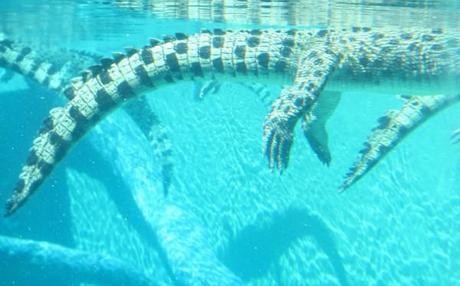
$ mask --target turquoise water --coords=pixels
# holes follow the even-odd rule
[[[430,119],[406,138],[367,175],[344,193],[338,193],[337,188],[378,118],[391,108],[399,108],[402,102],[382,86],[378,89],[344,89],[338,106],[327,124],[333,161],[328,168],[320,162],[297,129],[289,168],[281,175],[268,169],[261,150],[262,124],[269,107],[256,95],[236,81],[225,81],[218,91],[198,100],[193,96],[194,82],[187,81],[146,93],[146,99],[163,124],[172,144],[174,175],[168,197],[163,196],[161,171],[149,144],[138,128],[123,110],[115,111],[77,145],[41,188],[19,212],[9,219],[0,218],[0,234],[7,237],[53,243],[72,249],[117,259],[148,277],[153,285],[460,285],[460,176],[459,146],[451,144],[450,135],[459,125],[459,105],[450,107]],[[236,17],[227,17],[215,23],[215,17],[195,17],[191,20],[164,17],[147,2],[95,1],[50,1],[45,4],[29,0],[19,4],[9,0],[1,2],[0,11],[2,32],[24,42],[49,47],[59,46],[108,55],[127,46],[142,47],[150,38],[180,31],[188,33],[199,32],[201,28],[232,27],[284,26],[271,16],[262,21],[229,21]],[[55,94],[16,74],[10,81],[0,83],[0,174],[0,201],[5,202],[9,196],[36,132],[50,108],[62,104]],[[5,253],[14,252],[15,243],[0,245],[0,267],[0,285],[78,285],[83,281],[107,281],[113,274],[96,272],[97,279],[83,279],[82,273],[65,268],[46,254],[29,262],[26,254],[12,259]],[[392,14],[409,9],[410,15],[435,15],[437,20],[420,21],[420,17],[404,18],[408,26],[443,24],[454,28],[458,7],[446,9],[439,2],[419,1],[420,5],[399,6],[392,1],[388,7],[374,0],[374,5],[347,6],[352,12],[361,11],[363,24],[398,25],[394,22],[377,21],[379,12]],[[327,22],[321,12],[310,22],[285,21],[292,25],[326,26],[352,23],[359,20],[330,16],[335,22]],[[112,285],[140,285],[135,281],[117,281]],[[279,85],[268,85],[268,89],[275,95],[279,92]],[[327,15],[335,11],[331,1]],[[282,14],[287,11],[271,7]]]

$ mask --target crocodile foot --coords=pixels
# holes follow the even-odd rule
[[[453,131],[455,132],[453,132],[451,137],[451,141],[453,144],[457,144],[460,143],[460,128],[457,129]]]

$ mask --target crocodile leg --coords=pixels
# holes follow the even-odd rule
[[[4,72],[0,78],[0,82],[9,82],[14,76],[14,72],[8,69],[7,70],[6,68]]]
[[[200,81],[199,80],[194,82],[193,93],[193,98],[199,100],[203,100],[203,99],[211,94],[216,94],[219,90],[221,86],[221,84],[218,80]]]
[[[172,144],[167,132],[167,129],[154,112],[150,106],[145,96],[141,96],[127,103],[124,108],[127,113],[134,121],[148,140],[155,157],[160,161],[162,177],[163,192],[166,197],[169,191],[173,176],[174,176],[173,171],[172,148]]]
[[[373,129],[368,139],[357,160],[350,169],[339,189],[340,191],[344,191],[361,178],[368,172],[389,152],[411,132],[433,115],[460,100],[460,94],[453,96],[440,95],[430,96],[404,96],[405,102],[403,106],[400,110],[391,110],[384,116],[379,119],[379,125]]]
[[[255,94],[257,97],[263,104],[267,109],[269,109],[274,100],[274,96],[270,91],[266,85],[259,83],[255,82],[249,83],[243,83],[245,82],[241,83],[241,84]]]
[[[249,82],[251,83],[243,82],[238,82],[238,84],[242,86],[246,89],[255,94],[259,100],[263,103],[265,107],[269,108],[273,102],[273,98],[272,94],[266,85],[256,82]],[[200,81],[196,81],[194,87],[194,91],[193,93],[195,98],[199,99],[203,99],[211,94],[216,94],[220,90],[222,83],[217,80],[211,80],[206,82]]]
[[[302,119],[302,124],[301,124],[304,135],[313,151],[314,151],[322,163],[329,166],[331,158],[328,141],[328,134],[326,130],[326,123],[336,108],[341,98],[341,93],[334,91],[324,91],[323,93],[314,106],[312,111],[304,115]]]
[[[293,130],[299,118],[311,111],[320,94],[326,83],[328,78],[338,66],[343,54],[335,52],[326,45],[323,44],[318,47],[314,45],[308,51],[303,54],[298,63],[298,68],[293,85],[286,87],[282,90],[279,98],[273,103],[271,112],[266,118],[264,124],[263,140],[264,152],[268,159],[270,168],[277,168],[281,171],[288,166],[290,150],[293,142]]]
[[[460,143],[460,128],[458,129],[456,129],[452,134],[451,139],[453,144],[457,144]]]
[[[340,92],[334,91],[324,91],[322,95],[312,109],[313,110],[302,117],[302,128],[305,136],[310,146],[317,155],[321,162],[329,166],[331,160],[331,156],[328,144],[328,135],[325,126],[327,121],[334,111],[338,104],[341,96]],[[242,82],[240,84],[255,94],[265,107],[269,108],[273,102],[273,96],[267,86],[263,84],[255,82],[250,83]],[[198,94],[200,94],[200,98],[204,98],[210,94],[217,92],[215,86],[221,84],[214,80],[200,85]]]

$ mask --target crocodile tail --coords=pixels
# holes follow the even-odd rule
[[[282,58],[271,56],[286,48],[284,42],[288,45],[294,47],[294,32],[269,31],[261,32],[256,30],[252,31],[228,32],[218,29],[213,32],[207,31],[191,36],[187,36],[181,33],[176,34],[176,38],[162,41],[152,39],[149,46],[139,49],[127,49],[125,54],[119,53],[114,54],[112,58],[101,58],[101,65],[93,66],[63,92],[71,101],[62,109],[65,117],[55,122],[56,127],[40,135],[38,139],[41,143],[34,143],[34,150],[39,150],[40,156],[51,149],[51,156],[44,156],[52,161],[47,171],[50,172],[60,159],[53,153],[63,154],[82,136],[103,117],[107,115],[110,111],[135,97],[144,90],[152,89],[156,86],[170,84],[189,76],[193,78],[220,74],[245,75],[268,71],[276,73],[283,73],[294,65],[293,61],[295,54],[290,52],[284,54]],[[11,214],[30,196],[47,177],[47,173],[34,175],[36,168],[34,163],[32,171],[26,163],[21,179],[26,178],[27,182],[23,182],[20,187],[15,190],[12,198],[8,204],[6,215]],[[236,62],[222,57],[222,51],[229,48],[233,49],[240,59]],[[65,144],[61,144],[59,139],[62,132],[67,133],[69,141],[65,140]],[[60,148],[54,148],[57,142],[52,141],[57,141]],[[223,38],[226,34],[226,40],[224,45]]]
[[[94,64],[100,57],[94,54],[80,51],[75,51],[62,49],[54,50],[43,50],[25,45],[11,40],[5,37],[0,38],[0,62],[0,66],[11,68],[17,72],[32,79],[42,85],[56,91],[61,91],[66,83],[75,75],[82,70],[87,67]]]
[[[39,132],[39,134],[33,142],[26,164],[24,165],[20,174],[18,182],[11,197],[6,204],[5,217],[13,214],[30,196],[43,182],[52,171],[57,164],[64,156],[73,143],[83,134],[88,124],[83,115],[73,108],[55,108],[51,110],[50,115],[43,123],[42,127]]]
[[[7,40],[4,42],[5,49],[3,53],[0,53],[0,59],[4,59],[3,65],[12,68],[22,74],[27,75],[34,80],[46,85],[49,88],[59,91],[64,90],[63,94],[67,99],[72,100],[74,96],[73,91],[78,89],[85,83],[86,79],[93,76],[101,71],[102,65],[93,65],[103,59],[100,55],[86,51],[73,49],[54,51],[55,53],[48,51],[46,52],[30,48]],[[170,150],[164,150],[170,147],[168,136],[162,128],[162,135],[150,130],[161,123],[142,97],[138,101],[134,101],[125,108],[151,143],[160,141],[160,137],[165,139],[167,143],[161,152],[154,150],[158,155],[163,164],[165,188],[165,194],[169,187],[172,176],[172,163]],[[45,66],[48,62],[60,69],[56,74],[51,74],[51,68],[48,70],[46,79],[41,78],[38,73],[31,72],[31,69],[40,65],[41,62]],[[79,71],[82,75],[71,80],[70,88],[64,88],[63,84],[69,81],[73,75],[77,75]],[[104,59],[104,63],[111,62],[110,60]],[[29,62],[33,64],[27,65],[23,62]]]
[[[95,66],[78,77],[71,80],[71,84],[63,90],[64,95],[71,100],[64,108],[56,108],[51,111],[49,116],[44,122],[39,134],[33,142],[27,162],[23,167],[16,187],[6,205],[5,216],[10,216],[36,191],[71,147],[93,126],[105,115],[118,105],[135,96],[135,92],[133,88],[139,85],[139,79],[132,77],[128,79],[121,71],[127,69],[127,60],[125,55],[121,55],[118,59],[101,59],[101,66]]]
[[[451,105],[451,104],[460,100],[460,94],[453,96],[440,95],[428,96],[401,96],[406,101],[400,110],[392,110],[378,120],[379,124],[375,127],[365,143],[363,148],[360,152],[357,160],[350,169],[338,191],[344,191],[370,171],[378,162],[411,132],[433,115]]]

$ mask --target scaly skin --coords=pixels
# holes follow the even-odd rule
[[[73,94],[63,92],[66,86],[72,78],[82,72],[82,78],[77,78],[73,79],[73,85],[81,84],[85,77],[88,77],[91,72],[85,69],[99,62],[103,57],[89,53],[62,49],[44,51],[19,44],[0,36],[0,66],[10,68],[27,77],[54,91],[64,95],[69,100],[73,99]],[[171,155],[171,144],[165,128],[143,97],[133,101],[125,107],[126,112],[131,116],[149,141],[156,156],[161,162],[163,178],[163,187],[165,194],[167,194],[173,174],[173,167]]]
[[[293,85],[287,87],[281,92],[281,96],[276,100],[270,113],[267,117],[264,124],[264,141],[265,151],[271,167],[276,167],[282,170],[288,166],[290,148],[293,141],[293,130],[299,118],[310,112],[330,77],[334,77],[344,80],[367,80],[380,81],[395,78],[428,82],[445,78],[449,76],[458,77],[459,73],[456,68],[460,62],[458,41],[459,35],[438,30],[406,32],[394,31],[375,31],[368,29],[355,28],[350,31],[330,31],[326,30],[318,31],[312,44],[300,60],[299,68]]]
[[[361,10],[351,3],[333,3],[345,9],[337,9],[332,17],[329,13],[331,3],[323,5],[309,1],[295,1],[287,3],[278,3],[274,5],[254,0],[244,1],[244,5],[239,1],[199,1],[199,5],[194,1],[183,0],[179,1],[164,1],[157,3],[146,3],[141,1],[133,0],[128,2],[130,9],[149,11],[159,17],[172,18],[177,18],[218,22],[243,22],[249,24],[263,24],[279,26],[282,22],[290,25],[307,26],[315,26],[326,21],[333,26],[335,22],[340,21],[339,26],[350,26],[355,24],[354,19],[359,18],[364,25],[374,23],[366,23]],[[418,28],[426,26],[426,21],[420,20],[416,24],[415,19],[424,19],[426,11],[422,9],[412,9],[416,7],[429,7],[434,8],[440,5],[439,3],[424,3],[420,6],[413,3],[401,3],[398,7],[398,13],[402,15],[397,23],[391,21],[385,22],[385,19],[391,19],[391,10],[378,11],[383,20],[377,25],[388,27],[409,26]],[[303,118],[302,128],[310,145],[323,163],[329,165],[331,156],[327,146],[327,133],[320,131],[315,133],[310,130],[320,130],[309,126],[305,121],[312,118],[311,114],[306,114]],[[310,6],[316,4],[315,17],[308,17],[305,13],[305,8]],[[460,129],[454,132],[452,136],[453,143],[460,142]],[[384,2],[373,4],[385,7],[395,7],[394,3],[389,4]],[[433,8],[432,16],[440,19],[446,17],[441,12],[438,16]],[[326,138],[319,144],[315,143],[319,137]],[[405,46],[409,47],[406,40],[401,47],[404,53]],[[390,46],[399,45],[399,41],[394,41],[393,43],[389,42]],[[412,50],[414,51],[424,48],[420,45]],[[378,74],[385,71],[372,70]],[[126,8],[128,4],[124,3],[122,7]],[[452,38],[458,40],[458,34]],[[427,36],[435,30],[427,32]],[[404,20],[410,18],[410,23]],[[443,22],[450,22],[448,18]],[[416,44],[417,40],[410,42]],[[427,65],[433,64],[428,61]],[[406,36],[412,33],[405,33]],[[457,51],[457,58],[460,53]],[[430,60],[426,58],[420,60]],[[407,71],[409,75],[412,71]],[[323,132],[323,136],[318,134]],[[345,80],[350,79],[346,76]]]
[[[49,51],[36,50],[28,46],[24,46],[7,39],[0,40],[0,66],[13,69],[19,73],[28,77],[50,89],[57,92],[61,92],[70,79],[75,76],[85,68],[97,62],[100,58],[94,55],[69,51],[62,49],[58,49]]]
[[[82,82],[77,82],[66,90],[64,94],[72,94],[73,99],[63,108],[54,108],[50,113],[32,146],[28,160],[21,173],[19,182],[13,195],[7,204],[6,215],[12,214],[43,182],[72,145],[76,143],[85,133],[110,111],[147,89],[173,82],[178,79],[186,77],[218,76],[220,74],[257,74],[261,77],[273,76],[273,72],[282,74],[295,66],[295,32],[258,31],[228,32],[218,30],[213,33],[206,32],[188,37],[178,33],[176,39],[160,43],[153,39],[151,46],[138,50],[131,50],[125,55],[117,55],[113,62],[106,61]],[[281,53],[283,49],[290,49],[290,53]]]
[[[359,80],[366,79],[376,81],[397,77],[404,79],[426,82],[434,81],[448,77],[458,78],[459,74],[455,67],[460,63],[460,49],[458,45],[459,34],[445,34],[440,30],[409,32],[373,32],[367,29],[360,29],[356,28],[354,34],[329,31],[324,32],[324,37],[327,37],[327,48],[331,50],[324,60],[316,61],[316,63],[306,62],[303,66],[307,74],[311,75],[314,69],[316,73],[321,69],[316,66],[318,64],[333,71],[337,70],[334,76],[342,80]],[[264,136],[267,156],[271,165],[283,169],[287,166],[289,158],[289,150],[292,143],[292,131],[299,117],[306,114],[312,109],[324,86],[325,77],[331,74],[324,76],[320,72],[318,77],[307,78],[304,74],[300,76],[300,81],[304,87],[309,85],[313,87],[313,91],[297,92],[285,92],[274,105],[274,109],[266,119]],[[344,190],[370,170],[387,152],[403,139],[409,130],[395,134],[390,130],[385,130],[381,132],[398,136],[391,137],[391,142],[376,141],[376,148],[366,149],[359,162],[354,165],[340,189]],[[445,103],[434,104],[441,100],[436,96],[431,99],[426,97],[423,101],[432,112],[421,112],[420,117],[414,115],[405,125],[405,128],[412,130],[418,126],[435,112],[447,107],[454,97],[446,96]],[[317,48],[312,53],[319,52],[322,48]],[[403,109],[402,117],[409,109]],[[386,144],[385,150],[379,148]],[[371,139],[378,140],[372,134]],[[365,152],[376,152],[369,155]],[[320,46],[325,47],[323,42]]]
[[[264,126],[264,145],[270,165],[282,169],[287,166],[292,139],[292,131],[299,118],[310,112],[326,84],[335,71],[338,77],[351,74],[357,80],[361,77],[386,78],[391,70],[393,76],[408,78],[432,78],[441,77],[448,73],[454,73],[458,59],[453,56],[457,49],[458,35],[435,30],[411,32],[375,31],[368,29],[355,28],[351,30],[265,31],[258,30],[233,32],[218,30],[187,36],[181,33],[165,42],[152,41],[151,46],[138,50],[132,49],[125,55],[119,55],[112,61],[107,60],[82,82],[70,87],[65,93],[73,94],[73,98],[65,107],[53,109],[32,146],[29,158],[20,175],[20,180],[6,208],[6,215],[10,215],[22,205],[27,199],[43,182],[72,145],[76,143],[82,136],[104,116],[127,100],[135,97],[143,91],[182,79],[210,76],[214,78],[224,74],[236,75],[256,75],[259,80],[269,77],[271,81],[274,74],[294,75],[293,84],[284,88],[266,119]]]
[[[460,101],[460,94],[453,96],[438,95],[434,96],[414,96],[404,97],[406,101],[401,110],[391,110],[384,116],[379,119],[379,125],[374,129],[364,145],[366,146],[360,152],[360,156],[350,169],[339,190],[343,191],[361,178],[375,166],[378,162],[413,130],[432,116],[440,111],[456,102]]]

